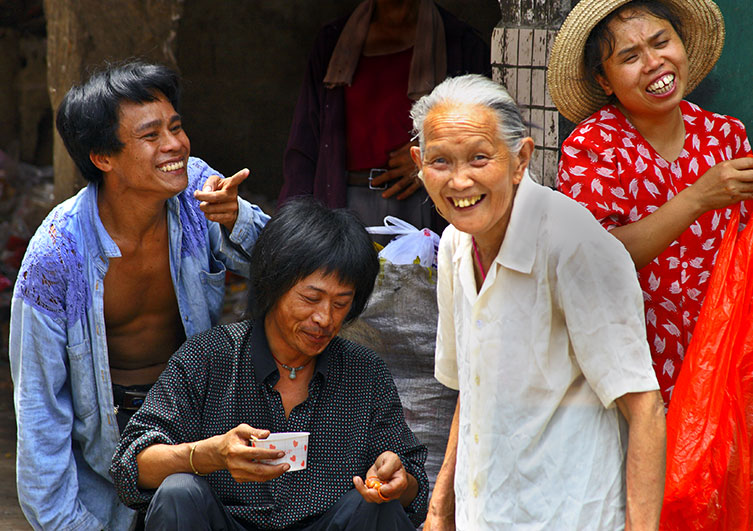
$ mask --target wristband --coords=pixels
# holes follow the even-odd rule
[[[193,456],[196,448],[198,444],[198,442],[194,442],[191,446],[189,457],[189,463],[194,474],[198,476],[205,476],[208,474],[203,474],[199,472],[198,472],[193,463]]]

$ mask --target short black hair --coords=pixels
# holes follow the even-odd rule
[[[125,146],[118,137],[120,104],[124,101],[143,103],[154,101],[163,95],[177,111],[180,97],[180,82],[178,74],[166,66],[135,61],[116,64],[108,64],[102,69],[95,72],[82,84],[74,86],[66,93],[57,112],[56,127],[65,144],[67,150],[85,179],[97,183],[102,181],[102,172],[90,161],[90,153],[111,155],[119,152]]]
[[[667,5],[660,1],[654,0],[634,0],[621,6],[610,13],[595,26],[589,35],[585,44],[584,59],[586,73],[594,78],[598,75],[604,75],[602,63],[614,53],[615,38],[608,26],[611,21],[617,18],[623,21],[628,20],[633,17],[625,15],[625,11],[635,11],[649,14],[659,19],[668,21],[679,36],[683,41],[683,29],[681,20]]]
[[[329,209],[311,196],[294,198],[281,206],[275,215],[262,230],[254,246],[250,261],[249,315],[256,319],[264,317],[284,295],[299,281],[321,269],[326,275],[333,274],[344,284],[352,285],[355,293],[351,308],[344,322],[350,322],[361,314],[372,292],[375,279],[379,271],[379,260],[372,241],[359,218],[351,211],[344,209]]]

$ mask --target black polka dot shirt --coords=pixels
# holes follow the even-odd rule
[[[214,328],[188,340],[171,359],[167,367],[125,429],[110,471],[121,499],[132,508],[145,510],[154,491],[138,489],[136,456],[146,447],[157,443],[172,444],[197,441],[226,432],[242,423],[273,432],[310,431],[307,468],[263,483],[237,483],[225,469],[211,474],[207,479],[223,503],[238,520],[266,529],[281,529],[298,524],[304,524],[327,511],[342,495],[353,488],[352,477],[356,475],[363,477],[382,451],[392,450],[400,457],[406,470],[418,480],[419,492],[405,512],[417,527],[425,518],[427,508],[428,482],[424,467],[426,451],[407,426],[394,382],[384,362],[370,349],[336,337],[317,359],[307,399],[293,409],[286,419],[280,394],[273,388],[280,376],[269,349],[261,321],[247,321]]]

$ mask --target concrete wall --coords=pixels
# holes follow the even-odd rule
[[[548,93],[546,78],[547,61],[558,29],[571,7],[571,0],[500,0],[501,18],[492,35],[491,56],[494,79],[505,86],[520,107],[523,118],[529,125],[529,134],[534,139],[535,149],[530,166],[532,177],[547,186],[554,186],[558,167],[562,120]]]

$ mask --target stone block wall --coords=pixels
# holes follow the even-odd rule
[[[540,182],[549,186],[555,186],[560,140],[560,116],[548,93],[546,83],[546,65],[557,31],[570,7],[569,0],[500,0],[502,18],[492,33],[491,58],[494,79],[504,85],[520,107],[524,119],[530,124],[529,131],[536,145],[530,170]]]

